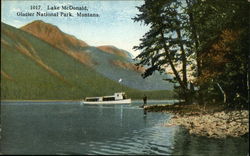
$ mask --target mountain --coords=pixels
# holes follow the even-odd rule
[[[118,48],[114,46],[107,45],[96,47],[90,46],[85,42],[75,38],[75,37],[67,34],[58,29],[59,28],[51,24],[46,23],[42,21],[35,21],[20,28],[21,29],[37,37],[55,47],[59,49],[85,65],[89,66],[99,73],[106,77],[115,81],[122,79],[121,84],[125,85],[131,88],[143,90],[169,90],[173,89],[173,85],[161,79],[166,78],[158,73],[155,73],[151,76],[145,79],[142,78],[141,75],[145,69],[136,67],[130,53],[124,50]]]
[[[30,23],[21,28],[21,30],[23,30],[41,39],[61,50],[67,54],[71,56],[80,62],[85,64],[91,66],[95,64],[88,54],[86,53],[81,53],[82,49],[83,48],[89,45],[83,41],[79,40],[73,36],[65,33],[60,30],[57,26],[46,23],[40,20],[36,20],[36,21]]]
[[[99,49],[104,52],[105,52],[116,55],[123,57],[126,57],[124,58],[129,57],[131,58],[131,57],[130,53],[125,51],[121,49],[119,49],[113,46],[107,45],[103,46],[96,47]]]
[[[93,48],[83,42],[79,41],[75,38],[59,31],[58,32],[66,36],[72,43],[70,46],[62,40],[55,46],[49,43],[46,40],[29,33],[20,29],[15,28],[1,22],[1,99],[41,99],[81,99],[87,96],[98,96],[112,94],[119,91],[126,91],[131,98],[140,98],[144,94],[151,95],[152,98],[166,98],[172,95],[170,91],[143,91],[125,86],[105,76],[96,70],[95,64],[91,65],[87,64],[76,58],[74,54],[73,55],[66,52],[56,46],[61,45],[68,46],[72,52],[70,53],[83,53],[81,50],[76,51],[76,47],[71,47],[71,45],[76,44],[82,50],[90,49]],[[85,55],[95,60],[93,54]],[[103,54],[112,55],[105,52],[99,52]]]

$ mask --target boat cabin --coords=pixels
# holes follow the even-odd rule
[[[96,97],[89,97],[85,98],[85,101],[115,101],[120,100],[127,99],[126,94],[123,92],[119,92],[121,93],[114,93],[114,95],[110,96]]]

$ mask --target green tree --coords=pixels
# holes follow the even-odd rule
[[[200,70],[199,77],[197,77],[197,83],[202,87],[202,91],[206,96],[206,101],[210,101],[215,98],[222,100],[226,103],[231,104],[235,104],[239,103],[237,99],[241,99],[242,103],[246,104],[249,100],[249,81],[248,77],[249,71],[249,18],[249,2],[242,0],[234,0],[230,1],[222,0],[209,0],[191,1],[187,10],[192,13],[192,24],[195,25],[195,34],[193,29],[188,30],[197,38],[198,43],[196,52],[199,54],[197,58],[200,62]],[[194,36],[191,40],[195,40]]]
[[[137,8],[142,12],[134,18],[134,21],[143,23],[150,26],[150,30],[143,37],[139,46],[133,48],[142,52],[135,58],[139,61],[136,65],[145,65],[148,67],[142,77],[150,76],[153,72],[157,70],[162,72],[166,72],[166,67],[170,66],[174,76],[171,81],[179,84],[179,95],[188,102],[191,91],[188,87],[189,79],[188,81],[187,67],[190,63],[194,66],[195,85],[198,90],[198,96],[202,105],[203,101],[209,103],[215,100],[230,104],[244,103],[245,107],[249,100],[249,20],[249,3],[245,0],[234,0],[230,1],[224,0],[165,0],[161,1],[153,0],[145,0],[145,4]],[[191,57],[195,62],[189,62]],[[181,70],[177,69],[181,64]]]
[[[190,46],[191,44],[187,37],[186,31],[183,31],[186,29],[187,17],[181,8],[183,4],[182,1],[170,0],[156,1],[158,0],[145,0],[145,4],[137,8],[142,13],[137,15],[134,19],[134,21],[143,23],[150,26],[150,30],[145,34],[141,40],[141,45],[133,47],[136,50],[141,50],[141,53],[135,58],[139,61],[136,65],[145,65],[148,67],[143,75],[144,78],[148,76],[152,75],[153,72],[157,70],[163,73],[167,72],[166,67],[170,66],[171,69],[174,76],[170,81],[179,84],[179,92],[180,98],[184,98],[187,102],[190,98],[188,97],[189,91],[188,87],[187,68],[188,61],[187,59],[191,52]],[[182,67],[179,72],[178,67]]]
[[[214,93],[217,98],[224,94],[224,99],[222,100],[226,103],[237,103],[234,99],[239,96],[246,101],[249,91],[249,87],[247,90],[247,83],[249,83],[247,76],[249,68],[248,64],[249,60],[249,39],[247,34],[249,34],[249,27],[248,23],[249,19],[248,12],[250,3],[244,0],[230,1],[223,0],[213,1],[205,0],[207,1],[199,1],[195,3],[189,8],[193,14],[194,23],[196,27],[196,32],[199,41],[198,50],[200,54],[201,68],[200,77],[197,79],[200,86],[205,86],[203,91],[207,96],[207,101],[211,100],[210,96]],[[211,88],[213,92],[209,92],[208,88]],[[216,90],[218,94],[215,94]]]

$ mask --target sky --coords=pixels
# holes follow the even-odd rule
[[[18,0],[5,0],[1,1],[2,5],[1,14],[1,21],[12,26],[19,28],[35,20],[42,20],[47,23],[55,25],[65,33],[73,35],[79,39],[80,39],[92,46],[111,45],[115,46],[118,48],[126,50],[133,54],[133,56],[139,55],[140,51],[134,51],[132,48],[140,43],[139,39],[149,30],[149,27],[144,25],[140,22],[134,22],[131,18],[135,17],[139,12],[136,6],[139,6],[143,4],[143,1],[133,0],[112,1],[104,0],[100,1],[96,0],[73,0],[75,1],[59,0],[48,1],[42,0],[28,0],[24,1]],[[62,17],[64,16],[53,17],[49,16],[45,17],[36,16],[36,12],[55,12],[71,12],[74,17]],[[86,6],[87,10],[62,10],[61,5],[69,6],[69,5],[77,7]],[[77,17],[77,12],[88,13],[94,13],[99,15],[99,17]],[[17,14],[21,12],[24,13],[35,13],[34,16],[18,16]],[[48,10],[48,6],[57,6],[61,9],[57,10]],[[40,6],[40,9],[36,10],[31,9],[31,6]]]

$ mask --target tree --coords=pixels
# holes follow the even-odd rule
[[[223,99],[224,103],[233,104],[237,103],[236,96],[241,97],[245,104],[249,101],[249,88],[247,88],[247,84],[249,84],[248,73],[249,75],[249,36],[248,38],[249,30],[249,16],[247,16],[249,8],[249,2],[242,0],[233,1],[219,0],[204,0],[194,1],[189,0],[188,10],[192,15],[192,24],[195,25],[195,33],[193,28],[188,31],[195,35],[192,39],[194,41],[196,36],[198,44],[196,51],[199,55],[197,57],[200,63],[200,71],[196,81],[200,87],[202,85],[202,92],[207,95],[205,101],[210,101],[215,98],[220,99],[220,97],[224,97]]]
[[[132,19],[137,22],[141,21],[145,24],[150,26],[150,30],[143,37],[139,46],[133,48],[142,52],[135,58],[140,61],[136,65],[145,65],[148,67],[143,75],[144,78],[151,75],[155,70],[168,73],[167,67],[170,67],[174,77],[170,81],[179,84],[179,95],[188,102],[191,91],[188,87],[190,80],[186,70],[189,65],[193,66],[195,79],[194,81],[196,88],[199,88],[198,93],[201,100],[198,102],[203,103],[203,99],[207,103],[217,100],[229,104],[236,104],[238,100],[234,100],[240,97],[246,106],[247,101],[249,103],[249,40],[249,19],[248,12],[250,3],[245,0],[234,0],[230,1],[224,0],[164,0],[160,1],[154,0],[145,0],[145,4],[137,8],[142,12]]]
[[[135,58],[140,61],[136,65],[144,65],[148,66],[143,75],[144,78],[148,76],[152,75],[153,72],[157,70],[161,72],[170,72],[166,71],[166,67],[170,67],[174,75],[173,79],[171,81],[179,84],[180,91],[179,93],[180,97],[185,99],[187,101],[189,100],[188,95],[189,91],[188,87],[187,68],[188,61],[187,59],[190,54],[190,42],[187,37],[185,30],[187,19],[187,17],[180,8],[181,8],[183,4],[181,1],[171,0],[165,0],[161,1],[153,0],[146,0],[144,5],[137,7],[141,13],[134,18],[133,17],[134,21],[140,21],[145,24],[150,26],[150,30],[142,37],[140,46],[135,46],[134,49],[143,51]],[[178,66],[182,66],[179,72]]]

